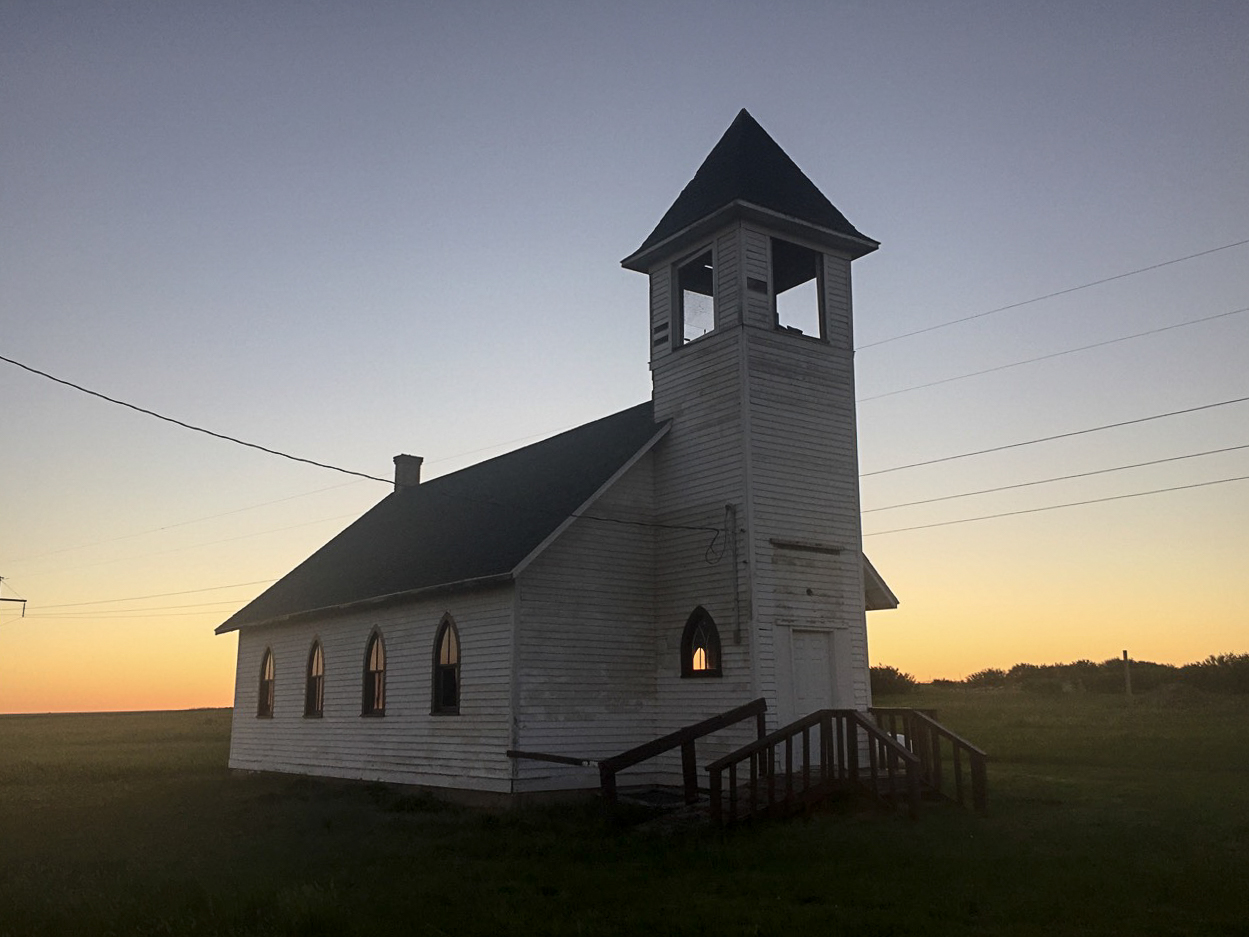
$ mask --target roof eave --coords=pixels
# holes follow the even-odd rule
[[[879,249],[880,242],[862,235],[856,236],[841,232],[743,200],[738,199],[652,245],[640,249],[620,262],[626,269],[647,273],[664,256],[679,253],[687,243],[704,238],[736,218],[744,218],[756,221],[781,232],[817,241],[834,250],[847,253],[853,260]]]
[[[302,621],[314,618],[346,614],[363,609],[403,603],[442,594],[474,590],[510,584],[514,580],[513,572],[501,573],[427,586],[340,604],[301,611],[259,620],[236,622],[234,616],[215,629],[215,634],[222,634],[237,630],[265,625]]]
[[[900,601],[864,553],[862,557],[865,582],[865,605],[867,611],[897,609]],[[873,602],[868,599],[874,594],[878,601]]]
[[[572,514],[563,520],[553,531],[513,568],[511,575],[516,578],[572,525],[587,510],[667,434],[671,425],[671,420],[661,423],[655,433]]]

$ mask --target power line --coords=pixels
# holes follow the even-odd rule
[[[294,461],[391,485],[393,480],[379,477],[306,458],[295,456],[285,452],[216,432],[98,392],[7,357],[0,355],[0,361],[4,361],[29,372],[89,395],[181,427],[219,439]]]
[[[1049,293],[982,312],[907,332],[858,346],[859,351],[934,331],[995,314],[1118,280],[1146,272],[1248,244],[1249,239],[1244,239],[1239,241],[1191,254]]]
[[[32,373],[106,401],[209,436],[231,442],[291,460],[338,472],[384,483],[390,485],[394,479],[387,479],[313,460],[296,456],[271,448],[206,429],[109,396],[55,376],[10,358],[0,355],[0,361],[4,361]],[[665,529],[696,530],[719,533],[719,528],[693,527],[678,525],[668,525],[572,513],[562,517],[582,518],[606,522]],[[489,500],[466,498],[502,507],[509,507]],[[464,497],[450,495],[444,497]],[[293,528],[277,528],[283,530]],[[218,543],[228,541],[212,541]]]
[[[1022,515],[1128,499],[1169,492],[1194,489],[1238,481],[1249,480],[1249,475],[1171,487],[1154,489],[1146,491],[1060,504],[933,523],[866,533],[861,536],[866,537],[943,527],[991,519]]]
[[[932,498],[900,503],[861,510],[863,514],[934,503],[974,496],[1093,476],[1189,459],[1240,450],[1249,449],[1249,444],[1246,444],[1119,466],[1007,485]]]
[[[577,426],[566,426],[555,430],[524,436],[462,452],[432,460],[428,460],[424,463],[426,466],[439,464],[467,456],[505,447],[515,443],[541,439],[556,435],[575,428]]]
[[[194,594],[211,591],[217,591],[254,585],[271,584],[277,580],[269,579],[216,586],[182,591],[151,594],[85,602],[40,606],[42,610],[58,608],[80,607],[88,605],[106,604],[116,602],[135,601],[153,598],[160,598]]]
[[[186,551],[206,546],[217,545],[277,532],[282,532],[348,518],[358,518],[359,514],[352,513],[323,518],[277,528],[270,528],[237,536],[202,542],[141,554],[59,568],[59,572],[88,568],[122,562]],[[32,575],[29,571],[24,575]]]
[[[1185,322],[1177,323],[1120,337],[993,367],[927,382],[873,395],[858,398],[856,402],[862,403],[954,382],[1084,351],[1115,344],[1172,330],[1249,312],[1249,306],[1239,309]]]
[[[869,477],[907,469],[931,465],[1058,440],[1121,427],[1138,424],[1160,419],[1197,412],[1249,401],[1249,396],[1167,412],[1139,418],[1063,433],[972,451],[861,473],[860,477]]]
[[[30,614],[22,617],[29,619],[41,619],[47,621],[72,621],[76,623],[86,623],[92,621],[107,621],[113,618],[123,621],[135,618],[159,618],[215,616],[219,619],[223,611],[206,611],[196,612],[179,612],[152,614],[137,614],[121,616],[107,616],[83,614],[68,614],[52,615]]]
[[[336,485],[215,514],[191,519],[133,533],[77,545],[17,559],[10,562],[19,564],[59,554],[134,538],[236,514],[345,487],[359,483],[352,481]]]
[[[162,612],[172,610],[197,609],[212,610],[211,613],[219,614],[230,609],[238,609],[239,603],[227,600],[209,603],[196,603],[181,605],[146,607],[127,609],[111,609],[92,611],[53,612],[49,615],[44,615],[40,611],[37,617],[76,618],[115,618],[142,617],[142,613],[153,612]],[[205,610],[204,615],[210,612]]]

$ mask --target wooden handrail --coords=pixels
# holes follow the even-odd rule
[[[752,742],[749,743],[713,762],[706,767],[707,772],[725,769],[729,764],[742,761],[747,757],[765,749],[793,735],[804,728],[813,727],[819,723],[824,711],[817,711]]]
[[[574,766],[585,767],[597,766],[598,762],[573,756],[567,756],[558,754],[531,752],[510,749],[506,751],[506,757],[514,759],[521,759],[536,760]]]
[[[938,722],[935,711],[888,708],[874,708],[869,711],[880,721],[886,733],[896,737],[900,734],[906,739],[906,746],[920,757],[924,780],[930,788],[961,805],[965,805],[964,757],[970,769],[971,801],[973,808],[982,813],[987,807],[987,753]],[[953,791],[946,790],[942,740],[948,742],[949,754],[953,769]],[[903,732],[897,731],[900,722]]]
[[[732,822],[757,814],[786,812],[823,799],[835,786],[860,785],[879,800],[899,793],[899,781],[903,782],[910,814],[915,817],[918,811],[921,759],[857,710],[819,710],[736,750],[708,765],[712,821],[719,823]],[[739,809],[738,765],[749,763],[749,778],[744,789],[748,804]],[[795,772],[795,747],[800,748],[800,771]],[[727,772],[728,809],[725,817],[725,786],[723,776]],[[783,746],[783,768],[777,768]],[[867,765],[861,764],[863,752],[867,754]],[[783,778],[783,790],[778,792],[779,780]],[[812,731],[819,732],[813,746]],[[763,778],[767,781],[765,789],[760,789]]]
[[[728,727],[746,719],[755,717],[757,734],[762,735],[765,729],[766,699],[759,698],[748,703],[645,743],[599,762],[601,792],[606,803],[615,803],[617,795],[616,774],[623,770],[679,747],[682,753],[683,784],[686,803],[695,803],[698,797],[695,741],[699,738]]]

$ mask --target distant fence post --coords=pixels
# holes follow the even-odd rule
[[[1126,696],[1130,699],[1133,695],[1131,676],[1130,663],[1128,651],[1125,648],[1122,652]]]

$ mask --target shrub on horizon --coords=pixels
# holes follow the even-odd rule
[[[964,680],[966,686],[978,688],[998,688],[1005,687],[1007,683],[1007,672],[999,668],[988,668],[972,674]]]
[[[1187,664],[1180,669],[1180,678],[1185,684],[1211,692],[1236,693],[1240,694],[1249,693],[1249,654],[1215,654],[1198,663]]]
[[[917,685],[917,681],[911,674],[903,672],[892,666],[871,666],[870,671],[871,688],[873,695],[888,695],[909,693]]]

